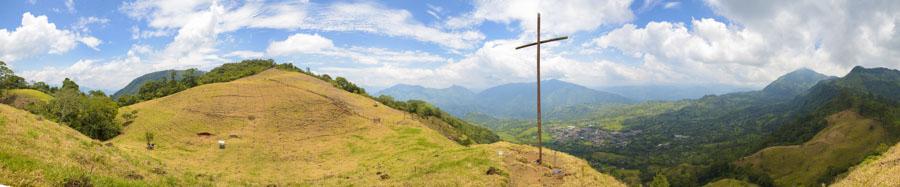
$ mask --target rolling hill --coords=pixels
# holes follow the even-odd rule
[[[114,99],[126,94],[136,94],[139,90],[141,86],[150,81],[161,80],[167,78],[174,72],[176,73],[176,79],[179,80],[184,77],[188,70],[164,70],[146,74],[136,78],[123,88],[115,92],[111,97]],[[194,71],[195,76],[200,76],[206,72],[200,71]]]
[[[88,183],[98,186],[146,186],[154,184],[160,184],[173,183],[187,185],[198,185],[188,176],[162,175],[153,173],[161,173],[161,163],[144,155],[132,155],[112,144],[106,144],[90,138],[64,125],[57,124],[41,117],[6,105],[0,105],[0,128],[4,129],[0,134],[0,184],[15,186],[62,186],[69,185],[76,186]]]
[[[220,185],[376,185],[380,186],[425,185],[461,185],[494,186],[508,184],[516,186],[533,184],[528,180],[540,180],[545,184],[569,186],[579,184],[597,186],[620,185],[615,179],[592,170],[584,161],[560,152],[557,162],[546,162],[553,167],[561,167],[565,175],[550,175],[550,168],[530,163],[536,149],[528,146],[500,143],[465,146],[460,145],[428,127],[424,121],[408,113],[392,109],[361,95],[349,93],[316,78],[299,73],[279,70],[269,70],[259,74],[229,82],[206,84],[171,95],[121,108],[120,113],[137,111],[137,118],[125,128],[122,134],[108,142],[130,155],[143,155],[160,162],[167,176],[190,176],[198,182]],[[156,150],[146,150],[146,133],[155,134]],[[215,143],[220,140],[227,142],[227,148],[219,150]],[[500,169],[495,172],[488,172],[492,167]]]
[[[0,97],[0,103],[6,104],[20,109],[25,109],[36,103],[45,103],[54,97],[44,92],[32,89],[12,89],[10,90],[6,90]]]

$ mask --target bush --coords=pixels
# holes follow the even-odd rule
[[[118,105],[109,98],[101,94],[94,94],[87,96],[69,87],[69,89],[63,89],[56,93],[54,98],[38,110],[38,113],[56,122],[65,124],[78,131],[92,138],[102,140],[106,140],[116,136],[120,133],[121,127],[114,120],[117,113]]]

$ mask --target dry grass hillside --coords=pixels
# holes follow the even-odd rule
[[[847,176],[833,185],[834,186],[842,187],[869,186],[900,186],[900,144],[897,144],[876,159],[868,160],[862,164],[851,170]]]
[[[15,186],[58,186],[91,183],[97,186],[140,186],[172,182],[184,184],[194,184],[188,181],[179,179],[175,177],[151,175],[160,163],[145,156],[125,154],[123,150],[91,139],[68,127],[51,122],[33,114],[5,105],[0,105],[0,140],[0,184]]]
[[[747,166],[754,170],[765,173],[773,178],[776,186],[819,186],[819,179],[828,172],[841,172],[839,171],[829,171],[829,168],[847,167],[858,163],[853,161],[861,160],[875,150],[877,146],[873,146],[887,141],[887,134],[880,122],[863,117],[853,110],[847,110],[827,116],[828,127],[819,132],[810,140],[800,145],[770,147],[737,161],[738,165]]]
[[[120,114],[137,110],[137,118],[124,129],[123,134],[109,141],[115,146],[130,155],[143,155],[161,164],[152,168],[161,172],[154,177],[174,176],[190,178],[191,182],[221,185],[247,185],[356,186],[498,186],[506,185],[519,186],[539,185],[564,186],[592,185],[597,186],[623,186],[613,178],[591,169],[585,161],[560,153],[557,162],[547,162],[563,169],[555,174],[547,165],[539,166],[528,161],[534,158],[536,149],[526,146],[503,143],[465,147],[450,140],[424,125],[413,115],[384,106],[371,99],[335,88],[330,84],[300,73],[272,69],[259,74],[230,82],[203,85],[179,93],[121,108]],[[148,131],[154,135],[155,150],[147,150],[145,135]],[[217,144],[220,139],[226,141],[226,149],[219,149]],[[501,169],[495,174],[488,174],[491,167]],[[500,150],[506,153],[503,157],[499,156]]]

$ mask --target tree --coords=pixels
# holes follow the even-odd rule
[[[31,88],[45,93],[52,93],[53,91],[51,87],[47,84],[44,82],[36,82],[31,85]]]
[[[197,86],[197,77],[196,72],[197,74],[197,69],[195,68],[190,68],[192,69],[185,70],[184,74],[182,76],[181,82],[183,86],[189,88]]]
[[[653,179],[653,181],[648,185],[651,187],[669,187],[670,185],[665,175],[661,173],[657,173],[657,174]]]
[[[77,84],[68,79],[63,82],[64,88],[54,94],[54,98],[41,108],[38,113],[50,119],[59,123],[65,124],[74,129],[89,137],[101,140],[106,140],[118,135],[121,129],[120,125],[115,122],[115,118],[119,106],[101,91],[92,91],[89,95],[85,95],[77,90]]]
[[[27,83],[24,78],[15,75],[13,71],[9,68],[7,66],[5,62],[1,61],[0,62],[0,89],[6,89],[25,88],[27,87]]]
[[[73,90],[79,92],[80,92],[79,85],[78,85],[73,81],[68,78],[65,78],[63,81],[63,83],[61,89],[64,90]]]

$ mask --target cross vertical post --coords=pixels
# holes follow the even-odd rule
[[[537,130],[538,136],[537,134],[539,153],[539,157],[536,163],[542,163],[542,119],[541,106],[541,92],[540,63],[540,44],[545,43],[562,40],[569,39],[565,36],[542,41],[540,38],[540,12],[537,15],[537,24],[536,37],[537,41],[533,43],[523,45],[515,48],[516,50],[520,49],[534,45],[536,45],[537,50],[536,54],[537,54],[536,60],[537,88]]]

